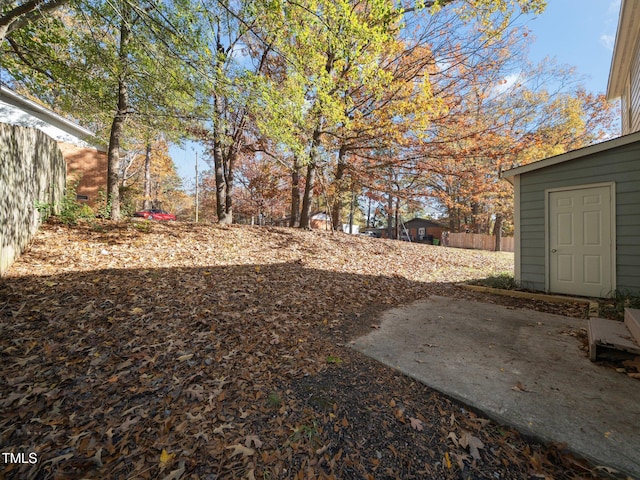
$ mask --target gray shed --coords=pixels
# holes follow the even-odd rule
[[[640,132],[628,135],[509,170],[501,175],[514,185],[515,261],[515,279],[528,288],[549,292],[594,297],[606,297],[617,291],[640,295]]]

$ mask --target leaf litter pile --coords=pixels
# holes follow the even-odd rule
[[[308,232],[284,228],[108,222],[69,228],[54,224],[45,225],[29,249],[0,282],[0,451],[25,454],[25,463],[0,463],[0,478],[53,479],[107,478],[138,479],[405,479],[418,478],[451,479],[598,478],[598,471],[555,445],[545,446],[529,442],[512,430],[489,421],[423,385],[348,348],[349,341],[376,326],[377,315],[385,309],[433,294],[478,297],[451,284],[512,269],[513,254],[450,249],[324,232]],[[513,299],[483,296],[483,300],[509,304]],[[544,304],[518,301],[517,305],[544,309]],[[31,452],[37,454],[37,463],[27,462]]]

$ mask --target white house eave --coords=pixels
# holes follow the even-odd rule
[[[31,100],[24,97],[0,84],[0,100],[14,107],[18,108],[59,128],[80,139],[85,139],[97,149],[100,151],[106,151],[105,146],[93,144],[91,140],[95,138],[94,132],[79,125],[74,122],[63,117]]]
[[[627,135],[579,149],[567,152],[563,154],[548,158],[502,172],[501,176],[512,183],[511,178],[521,174],[537,170],[579,158],[584,157],[637,142],[640,142],[640,132],[636,132],[631,134]]]
[[[636,0],[622,0],[619,17],[615,43],[609,75],[607,90],[607,99],[612,100],[618,98],[623,94],[628,72],[630,71],[640,30],[640,3]]]

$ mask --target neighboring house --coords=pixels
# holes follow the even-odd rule
[[[326,230],[328,231],[333,229],[330,216],[325,212],[317,212],[310,216],[310,229]]]
[[[39,129],[57,141],[67,164],[67,180],[80,179],[76,190],[77,200],[94,205],[98,199],[99,190],[106,190],[107,178],[107,159],[106,148],[93,142],[94,134],[90,131],[38,104],[16,93],[4,85],[0,85],[0,123],[31,127]]]
[[[411,241],[418,242],[428,243],[432,244],[434,240],[440,241],[442,237],[442,233],[447,229],[439,223],[430,220],[417,217],[404,223],[404,229],[401,230],[401,234],[405,235],[405,229],[408,234]]]
[[[623,0],[608,87],[608,99],[622,98],[622,124],[624,136],[506,171],[502,175],[514,185],[515,263],[515,278],[526,287],[557,293],[598,297],[607,297],[617,290],[640,296],[640,51],[638,43],[640,36],[640,2]]]

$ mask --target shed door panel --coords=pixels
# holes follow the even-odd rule
[[[607,186],[554,192],[549,192],[549,237],[550,241],[549,264],[549,286],[551,292],[598,297],[607,295],[612,291],[611,244],[612,240],[611,229],[611,189]]]

